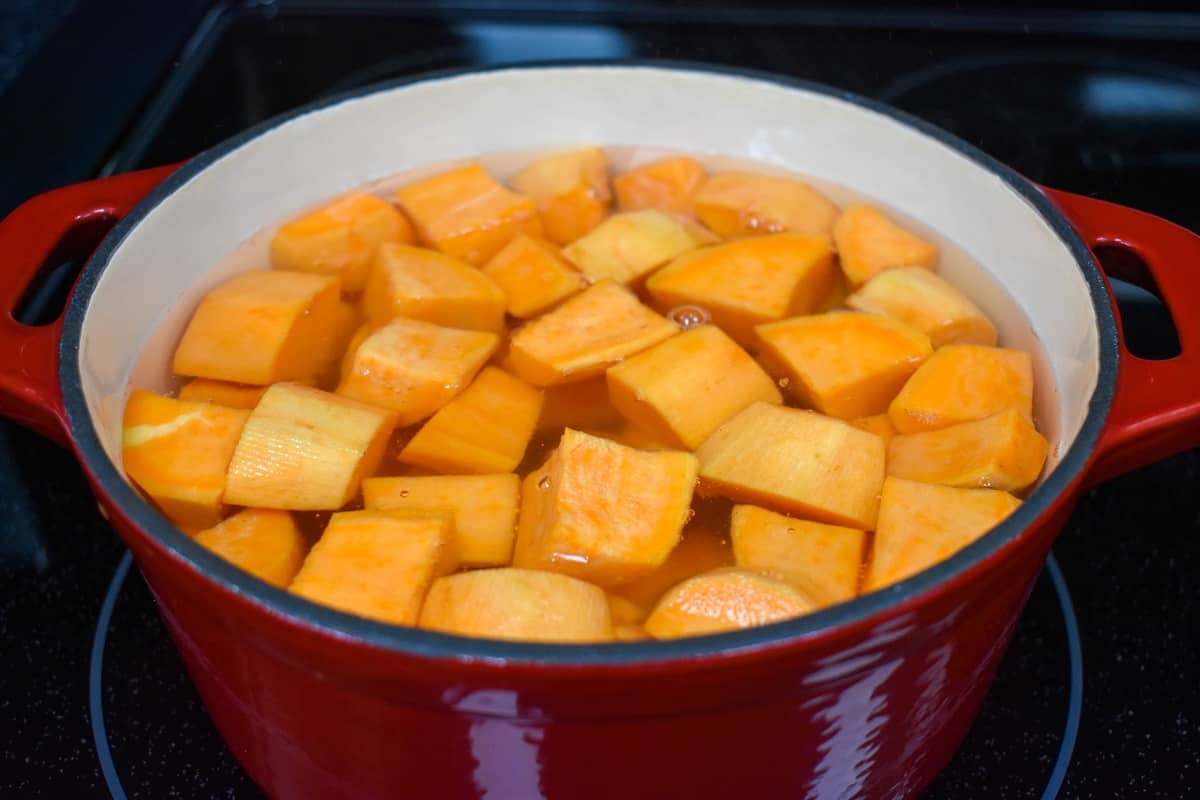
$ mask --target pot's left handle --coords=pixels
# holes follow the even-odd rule
[[[46,192],[25,202],[0,221],[0,414],[65,445],[69,436],[58,375],[60,340],[64,314],[46,325],[31,326],[20,323],[13,313],[55,247],[76,226],[101,219],[117,219],[125,215],[152,189],[177,167],[172,165],[81,183]]]

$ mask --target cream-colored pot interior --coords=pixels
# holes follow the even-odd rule
[[[886,115],[828,94],[728,74],[633,66],[589,66],[505,70],[435,79],[370,94],[297,116],[227,152],[152,209],[115,250],[92,295],[84,323],[78,357],[87,405],[108,455],[119,465],[122,405],[129,383],[158,389],[166,385],[171,348],[202,294],[234,271],[265,266],[266,240],[278,222],[351,188],[426,174],[435,166],[480,156],[500,179],[537,152],[587,144],[612,147],[616,170],[666,152],[688,152],[715,168],[742,159],[807,177],[837,202],[864,196],[897,211],[944,245],[942,273],[969,293],[999,324],[1005,344],[1034,350],[1038,364],[1037,416],[1052,445],[1051,468],[1079,432],[1098,374],[1098,332],[1087,286],[1068,247],[1029,202],[996,174],[941,142]]]

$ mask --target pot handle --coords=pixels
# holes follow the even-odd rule
[[[128,213],[143,197],[177,167],[172,165],[104,178],[55,189],[29,199],[0,221],[0,355],[0,414],[65,445],[69,437],[58,374],[59,348],[65,310],[49,324],[35,326],[21,324],[13,313],[54,249],[73,228],[102,219],[116,220]]]
[[[1155,281],[1176,328],[1180,345],[1180,355],[1164,360],[1143,359],[1131,354],[1125,345],[1121,320],[1110,287],[1109,292],[1119,333],[1120,360],[1117,387],[1107,424],[1101,436],[1096,458],[1086,480],[1093,484],[1200,445],[1200,312],[1200,237],[1180,226],[1153,215],[1097,199],[1046,188],[1044,192],[1063,211],[1088,246],[1113,245],[1126,248],[1141,258]]]

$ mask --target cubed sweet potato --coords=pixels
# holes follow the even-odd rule
[[[286,511],[267,509],[244,509],[216,525],[195,534],[196,541],[231,563],[265,581],[282,588],[290,584],[300,568],[308,549],[305,539],[292,516]]]
[[[202,378],[194,378],[179,388],[178,399],[184,401],[210,403],[236,409],[252,410],[268,387],[234,383]]]
[[[1025,489],[1038,478],[1047,456],[1048,444],[1027,416],[1013,408],[992,416],[935,430],[895,436],[888,446],[887,473],[896,477],[963,488],[991,488],[1015,492]]]
[[[248,411],[207,403],[182,401],[141,390],[132,390],[124,408],[122,447],[123,466],[128,476],[150,496],[167,517],[180,526],[194,530],[214,525],[220,521],[223,509],[222,498],[226,488],[226,470],[249,415]]]
[[[704,224],[724,238],[785,232],[808,234],[830,234],[839,210],[811,187],[796,179],[733,171],[713,175],[692,193],[692,206],[695,213]]]
[[[989,416],[1011,408],[1016,409],[1032,420],[1033,380],[1032,359],[1028,353],[1021,350],[970,345],[947,345],[929,357],[905,384],[890,405],[888,411],[892,423],[899,433],[909,433],[940,428]]]
[[[689,524],[664,563],[654,571],[614,590],[612,596],[627,601],[632,607],[625,606],[625,612],[632,614],[632,609],[637,609],[637,615],[630,622],[643,622],[660,598],[670,589],[687,578],[719,568],[733,566],[735,562],[729,540],[720,536],[715,532]]]
[[[524,234],[519,234],[482,267],[482,271],[500,287],[506,295],[508,313],[523,319],[538,316],[568,297],[586,288],[587,282],[581,273],[561,257],[557,249],[543,241]]]
[[[365,508],[383,510],[422,509],[450,509],[454,516],[454,530],[453,541],[458,563],[467,567],[500,566],[511,563],[516,527],[520,488],[520,479],[514,474],[489,475],[445,475],[366,478],[361,486]]]
[[[833,234],[843,272],[851,288],[858,288],[878,273],[888,269],[906,267],[919,267],[931,270],[935,268],[938,258],[937,246],[904,229],[875,207],[864,203],[852,203],[843,210],[833,228]]]
[[[997,343],[997,330],[984,313],[962,292],[930,270],[922,267],[902,267],[879,272],[845,300],[850,307],[867,312],[883,314],[897,319],[926,334],[935,348],[948,344],[971,344],[992,346]]]
[[[480,165],[472,163],[403,187],[395,193],[400,206],[414,223],[422,242],[445,253],[478,266],[485,263],[519,233],[541,236],[542,230],[534,199],[510,191],[492,178]]]
[[[566,427],[581,429],[602,428],[619,424],[622,420],[620,413],[613,407],[609,399],[606,377],[601,373],[595,377],[576,382],[547,387],[544,391],[544,401],[538,423],[538,430],[543,431]]]
[[[699,250],[677,259],[649,277],[645,284],[655,306],[664,312],[680,306],[693,305],[705,309],[714,323],[745,348],[755,345],[753,327],[758,324],[811,312],[830,289],[834,273],[832,251],[828,238],[793,234],[780,234],[741,240]]]
[[[884,412],[906,381],[933,351],[928,337],[903,323],[883,316],[853,312],[829,312],[825,314],[794,318],[758,326],[759,358],[768,371],[786,381],[786,392],[803,405],[841,419],[850,419]]]
[[[720,427],[698,450],[702,493],[720,494],[739,502],[750,503],[839,525],[868,530],[873,529],[878,507],[878,493],[884,477],[885,448],[879,437],[835,419],[807,411],[756,402]]]
[[[546,386],[582,380],[603,373],[608,367],[677,333],[679,327],[640,303],[633,293],[610,280],[605,280],[574,296],[552,311],[524,326],[511,337],[509,364],[516,374],[536,386]]]
[[[589,233],[564,248],[563,255],[570,261],[592,282],[609,279],[625,285],[635,284],[652,271],[671,260],[698,247],[718,241],[716,236],[691,220],[652,209],[614,214]]]
[[[495,333],[448,328],[421,321],[399,318],[367,335],[355,352],[350,368],[343,375],[337,389],[338,394],[395,411],[401,427],[423,419],[444,406],[470,382],[498,346],[499,338]]]
[[[629,421],[658,439],[682,449],[693,450],[724,422],[757,400],[781,404],[782,398],[774,382],[746,352],[718,328],[709,324],[687,330],[609,368],[607,378],[611,402]]]
[[[510,181],[512,188],[536,202],[546,239],[561,245],[569,243],[588,233],[603,220],[611,203],[612,195],[608,180],[608,162],[604,151],[596,147],[588,147],[541,158],[518,172]]]
[[[451,547],[452,522],[449,514],[416,516],[382,511],[353,511],[334,514],[317,543],[313,547],[290,587],[293,593],[339,610],[395,624],[416,625],[428,589],[435,578],[445,573],[452,563],[444,555]]]
[[[684,156],[668,158],[634,168],[613,180],[613,186],[620,211],[655,209],[673,214],[692,214],[691,195],[707,177],[702,167],[695,159]]]
[[[568,428],[544,470],[534,484],[527,480],[522,492],[544,493],[544,498],[523,499],[519,540],[515,550],[514,566],[563,572],[606,587],[629,582],[660,567],[676,544],[688,516],[696,477],[697,460],[690,453],[640,451]]]
[[[815,610],[815,604],[799,590],[784,581],[762,574],[734,567],[716,570],[689,578],[668,591],[658,603],[644,624],[645,630],[654,638],[667,639],[694,636],[759,626],[800,616]]]
[[[865,431],[873,433],[882,439],[886,447],[897,433],[891,422],[887,412],[849,420],[850,424]]]
[[[520,463],[535,429],[543,401],[542,392],[523,381],[495,367],[484,367],[474,381],[460,394],[433,415],[405,446],[398,457],[400,462],[439,472],[476,474],[512,472]]]
[[[878,524],[873,540],[863,591],[872,591],[897,582],[945,559],[991,530],[1019,507],[1020,501],[1008,493],[991,489],[961,489],[888,477],[883,485]]]
[[[420,320],[452,328],[498,332],[503,328],[507,301],[504,292],[483,272],[461,260],[426,248],[397,244],[386,244],[379,247],[363,295],[363,310],[371,324],[382,325],[398,317]]]
[[[255,270],[238,275],[215,288],[204,297],[191,318],[175,351],[173,369],[179,375],[261,385],[280,381],[312,378],[326,368],[327,348],[321,346],[339,316],[339,281],[335,277],[278,270]]]
[[[733,508],[730,535],[737,566],[778,576],[797,587],[819,607],[844,601],[855,596],[863,562],[866,533],[862,530],[796,519],[750,505],[740,505]]]
[[[360,480],[378,467],[395,423],[394,415],[383,409],[299,384],[281,383],[268,388],[246,422],[229,465],[224,497],[231,504],[267,508],[306,510],[331,510],[340,508],[358,494]]]
[[[435,580],[428,593],[420,617],[420,627],[469,637],[548,642],[591,642],[606,641],[612,639],[612,626],[605,592],[597,587],[578,579],[551,572],[510,568],[496,568],[463,573]]]
[[[387,201],[359,191],[283,225],[272,238],[269,248],[272,267],[280,269],[315,273],[339,277],[343,291],[356,292],[361,290],[366,280],[369,264],[378,246],[386,242],[411,243],[416,237],[409,222],[397,208]]]

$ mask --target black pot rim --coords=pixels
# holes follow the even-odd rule
[[[492,664],[501,669],[507,664],[573,668],[695,664],[700,659],[772,649],[880,617],[991,557],[1029,529],[1082,474],[1106,422],[1115,390],[1119,353],[1116,327],[1100,267],[1064,215],[1032,182],[980,150],[932,124],[873,99],[816,83],[765,72],[683,61],[635,60],[627,61],[563,61],[437,71],[368,86],[307,105],[265,121],[194,157],[157,187],[110,232],[82,271],[66,312],[60,350],[60,378],[71,438],[97,483],[133,524],[219,587],[320,634],[420,658]],[[154,207],[219,158],[292,119],[357,98],[418,83],[482,73],[544,69],[580,69],[615,67],[707,73],[768,83],[836,98],[889,117],[934,139],[1001,179],[1038,211],[1072,253],[1087,284],[1098,325],[1099,373],[1082,428],[1056,468],[1002,524],[948,559],[895,585],[802,617],[757,628],[679,640],[586,644],[539,644],[460,637],[370,620],[315,604],[259,580],[208,551],[174,526],[126,482],[103,448],[84,399],[78,355],[88,305],[99,278],[118,246]]]

